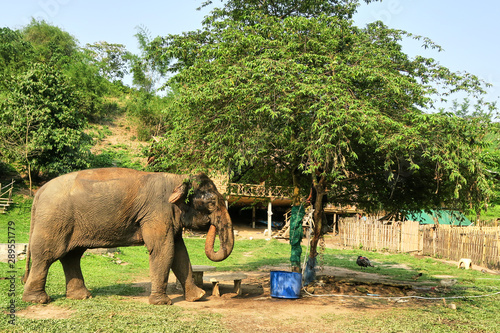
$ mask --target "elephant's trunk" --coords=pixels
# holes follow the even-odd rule
[[[205,249],[206,256],[211,260],[217,262],[226,259],[232,251],[234,244],[234,237],[232,223],[228,212],[225,206],[222,210],[212,215],[212,225],[211,225],[206,238]],[[219,236],[220,246],[217,252],[214,251],[214,246],[216,235],[217,233]]]

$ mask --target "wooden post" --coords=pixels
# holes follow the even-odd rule
[[[267,233],[268,231],[268,236],[271,237],[271,233],[272,219],[272,204],[270,200],[268,203],[268,226]]]
[[[500,232],[498,229],[496,232],[496,236],[498,256],[498,263],[500,266]]]
[[[464,250],[463,252],[464,244],[464,237],[461,232],[460,235],[460,249],[458,258],[463,258],[464,256],[463,254]]]
[[[252,228],[256,229],[255,228],[256,218],[256,209],[255,204],[252,208]]]
[[[424,255],[424,226],[420,227],[420,224],[416,224],[418,225],[418,254]]]
[[[451,255],[450,251],[451,247],[451,242],[452,234],[453,234],[452,230],[449,230],[448,234],[447,245],[447,256],[449,259]]]
[[[485,266],[486,260],[487,242],[487,239],[486,232],[483,231],[483,243],[482,254],[481,265],[484,266]]]
[[[433,257],[435,257],[436,253],[436,240],[437,234],[436,236],[437,230],[437,229],[436,227],[433,231],[433,240],[432,238],[433,245],[432,243],[433,249]]]
[[[402,240],[403,242],[402,235],[402,223],[399,223],[398,227],[399,237],[398,251],[401,252],[402,252]]]

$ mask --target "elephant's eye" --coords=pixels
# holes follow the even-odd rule
[[[216,198],[212,198],[208,200],[207,201],[207,207],[210,212],[214,211],[217,207],[217,200]]]
[[[195,209],[200,210],[208,210],[209,212],[213,212],[217,207],[218,203],[217,196],[214,195],[210,193],[204,193],[200,195],[194,201],[194,205]]]

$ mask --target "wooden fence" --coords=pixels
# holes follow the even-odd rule
[[[346,219],[339,220],[339,231],[342,242],[345,246],[361,247],[365,250],[386,250],[394,252],[413,252],[419,251],[420,246],[419,231],[419,226],[418,222],[407,222],[403,223],[397,222],[390,225],[380,223],[376,221],[365,220],[354,221]]]
[[[473,264],[490,268],[491,269],[500,269],[500,227],[490,228],[448,227],[441,226],[437,228],[431,228],[427,227],[423,229],[422,234],[423,243],[422,254],[458,261],[462,258],[467,258],[471,259]]]
[[[461,227],[422,225],[412,221],[398,222],[388,225],[375,221],[351,220],[345,219],[339,221],[339,229],[341,240],[344,246],[350,246],[367,250],[385,250],[393,252],[417,252],[421,254],[458,261],[462,258],[472,259],[472,264],[500,270],[500,227]]]

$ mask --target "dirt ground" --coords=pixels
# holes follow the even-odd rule
[[[241,295],[234,293],[232,281],[220,282],[221,297],[212,295],[212,283],[205,281],[203,287],[207,294],[202,300],[195,302],[185,302],[180,287],[176,287],[175,278],[172,273],[167,291],[175,306],[191,310],[199,310],[222,315],[225,326],[233,332],[274,332],[291,331],[299,333],[312,331],[311,327],[318,332],[336,332],[331,323],[326,318],[338,316],[356,316],[361,309],[364,314],[378,316],[394,308],[404,307],[416,302],[410,299],[381,299],[349,297],[353,296],[365,296],[369,294],[400,296],[416,295],[418,293],[408,284],[396,284],[387,277],[367,272],[352,271],[344,268],[326,267],[317,272],[317,281],[306,288],[298,299],[286,299],[270,297],[270,271],[279,270],[289,271],[291,267],[285,265],[274,267],[262,267],[260,271],[243,272],[247,277],[242,280]],[[18,315],[36,319],[59,318],[69,318],[73,311],[50,305],[33,305],[18,313]],[[254,229],[240,225],[235,228],[237,239],[247,239],[268,238],[263,229]],[[125,301],[143,302],[147,303],[150,290],[150,281],[136,281],[135,285],[144,288],[144,292],[137,296],[131,297]],[[338,239],[330,234],[325,237],[325,247],[339,247]]]

